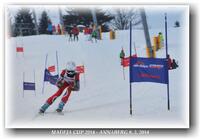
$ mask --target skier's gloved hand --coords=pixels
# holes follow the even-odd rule
[[[56,85],[59,89],[60,88],[64,85],[64,81],[65,82],[63,77],[62,77],[58,78],[58,79],[56,83]]]

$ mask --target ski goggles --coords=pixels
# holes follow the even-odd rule
[[[71,76],[74,76],[75,75],[75,71],[67,71],[67,74]]]

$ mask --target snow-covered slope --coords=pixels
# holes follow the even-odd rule
[[[68,42],[68,38],[63,35],[43,35],[12,38],[8,40],[8,44],[6,48],[6,127],[21,127],[34,128],[38,127],[43,128],[55,128],[60,127],[64,128],[83,127],[110,127],[114,128],[127,127],[137,128],[142,127],[162,128],[173,127],[187,127],[189,122],[188,117],[188,73],[188,58],[189,58],[187,42],[185,36],[182,35],[185,30],[182,28],[169,28],[169,54],[178,61],[179,65],[178,69],[169,72],[170,86],[170,92],[171,110],[167,111],[167,86],[163,84],[149,83],[133,83],[132,87],[133,97],[133,116],[129,115],[129,69],[125,67],[125,81],[123,78],[123,70],[120,64],[119,53],[122,47],[125,49],[126,55],[129,55],[129,31],[116,31],[116,40],[109,40],[109,33],[103,33],[103,40],[94,43],[87,41],[85,36],[81,33],[79,42]],[[56,65],[56,51],[58,52],[59,64],[59,72],[64,68],[67,61],[72,60],[78,65],[84,64],[86,69],[85,75],[81,75],[81,88],[79,92],[73,92],[69,100],[64,109],[64,115],[57,115],[55,112],[61,97],[56,100],[47,111],[44,116],[38,116],[37,113],[42,104],[58,89],[47,82],[45,85],[44,94],[42,94],[42,89],[46,54],[48,54],[47,66]],[[133,30],[133,42],[135,43],[138,56],[146,56],[145,43],[144,34],[142,30]],[[34,81],[34,72],[35,70],[36,94],[32,91],[25,91],[24,97],[22,96],[23,92],[23,72],[25,72],[25,81]],[[16,54],[15,49],[16,45],[24,47],[24,57],[21,53]],[[165,57],[165,47],[157,52],[157,57]],[[151,38],[159,32],[164,30],[150,30]]]

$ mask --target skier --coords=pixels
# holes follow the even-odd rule
[[[123,59],[125,57],[125,53],[123,49],[123,47],[120,53],[120,59]]]
[[[160,41],[160,46],[163,47],[164,47],[164,37],[162,33],[163,32],[159,32],[158,36]]]
[[[58,35],[61,35],[61,28],[59,24],[57,26]]]
[[[74,42],[75,40],[76,38],[78,42],[79,29],[75,26],[74,26],[72,30],[72,32],[74,36]]]
[[[72,30],[70,29],[68,30],[69,40],[67,41],[73,41],[72,36]]]
[[[67,63],[66,69],[64,69],[61,73],[60,77],[57,82],[57,87],[59,88],[57,92],[47,99],[47,100],[44,104],[40,109],[39,112],[40,114],[44,113],[49,106],[54,102],[56,98],[60,96],[65,89],[66,89],[66,91],[63,96],[59,104],[57,109],[55,110],[59,113],[61,113],[65,104],[66,104],[70,96],[72,90],[73,91],[79,91],[80,86],[79,81],[79,73],[76,72],[76,66],[74,62],[72,61],[71,61]]]
[[[86,40],[88,40],[89,32],[89,27],[87,25],[84,29],[84,33]]]
[[[52,31],[54,35],[56,32],[56,28],[54,24],[52,27]]]
[[[52,35],[53,29],[53,27],[51,21],[49,19],[48,24],[48,25],[47,29],[48,33]]]
[[[176,62],[174,58],[172,61],[172,69],[176,69],[178,66],[177,62]]]
[[[94,29],[91,35],[92,35],[92,39],[93,37],[96,43],[97,41],[97,31],[95,30]],[[93,38],[92,41],[93,43]]]
[[[171,70],[172,68],[172,59],[171,59],[169,54],[167,55],[168,63],[168,69]]]
[[[88,28],[88,41],[92,41],[92,34],[93,30],[91,26]]]
[[[120,53],[121,65],[123,65],[123,60],[125,56],[125,51],[124,53],[123,47]]]

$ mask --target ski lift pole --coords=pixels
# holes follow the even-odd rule
[[[93,21],[95,26],[95,30],[97,33],[97,37],[100,41],[100,33],[98,29],[98,24],[95,10],[93,7],[91,10]]]
[[[141,8],[140,11],[141,16],[142,20],[142,26],[143,24],[145,38],[147,47],[149,50],[150,57],[153,57],[153,52],[151,42],[149,33],[148,26],[146,18],[146,16],[144,8]]]

